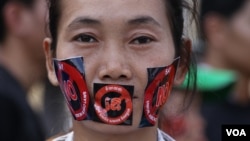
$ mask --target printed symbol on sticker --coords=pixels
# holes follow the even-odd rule
[[[116,111],[114,110],[119,111],[121,110],[121,104],[122,100],[119,98],[112,98],[106,97],[105,100],[105,108],[108,112],[109,110]]]
[[[171,90],[174,78],[175,72],[173,67],[171,66],[168,67],[162,70],[159,70],[155,77],[152,81],[147,88],[145,92],[144,107],[144,112],[145,116],[149,122],[153,125],[156,123],[156,119],[158,115],[159,109],[164,105],[168,98]]]
[[[78,66],[73,62],[76,61],[80,61],[79,65],[83,63],[82,62],[81,58],[74,58],[76,59],[72,59],[60,61],[55,61],[55,68],[58,80],[62,91],[66,99],[67,104],[72,114],[76,120],[83,120],[87,118],[88,110],[90,99],[89,94],[87,90],[87,87],[84,76],[76,66]]]
[[[158,108],[159,108],[163,105],[164,105],[167,100],[169,95],[170,95],[170,91],[169,88],[170,90],[169,86],[170,88],[169,83],[168,81],[167,83],[161,86],[159,86],[157,94],[157,98],[155,107]]]
[[[95,95],[95,102],[94,107],[99,120],[103,122],[103,123],[116,125],[118,124],[122,124],[127,121],[131,117],[132,113],[132,100],[131,95],[127,89],[119,85],[104,85],[98,89]],[[95,84],[98,85],[103,85],[101,84]]]

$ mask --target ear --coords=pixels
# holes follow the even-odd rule
[[[187,73],[191,58],[192,44],[190,39],[184,38],[183,37],[182,42],[181,53],[179,54],[181,54],[179,63],[175,77],[174,85],[181,85],[185,78],[186,74]]]
[[[50,81],[53,85],[58,86],[58,82],[55,72],[53,62],[53,51],[51,50],[51,46],[52,40],[49,38],[45,38],[43,42],[43,47],[46,59],[46,65],[48,77]]]

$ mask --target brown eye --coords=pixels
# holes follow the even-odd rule
[[[75,41],[88,43],[92,43],[97,41],[95,38],[89,35],[83,34],[79,34],[81,35],[78,35],[75,37],[74,38]]]
[[[145,44],[149,43],[153,41],[153,39],[146,36],[140,36],[142,37],[138,37],[133,40],[132,41],[133,44]]]

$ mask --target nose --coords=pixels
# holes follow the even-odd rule
[[[131,79],[132,75],[132,74],[127,56],[126,56],[124,51],[117,49],[106,49],[106,51],[102,52],[103,58],[102,56],[101,64],[99,72],[99,76],[100,80],[127,80]]]

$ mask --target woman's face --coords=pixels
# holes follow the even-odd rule
[[[244,74],[249,75],[250,75],[250,66],[249,62],[250,58],[249,54],[250,50],[250,1],[247,1],[245,5],[237,12],[229,22],[228,25],[228,32],[226,37],[227,37],[224,53],[228,62],[230,62],[232,68]]]
[[[141,118],[142,113],[145,88],[148,80],[147,73],[147,68],[167,66],[171,64],[175,57],[175,50],[165,7],[164,1],[156,0],[104,0],[75,0],[71,1],[63,0],[61,7],[61,15],[58,27],[58,36],[56,54],[56,59],[65,59],[70,57],[81,56],[84,58],[84,63],[86,76],[86,82],[92,98],[93,98],[93,83],[106,83],[126,85],[134,85],[133,108],[133,126],[120,126],[118,131],[117,126],[106,125],[92,122],[93,121],[83,121],[82,123],[87,127],[104,132],[112,131],[117,132],[127,130],[137,129]],[[107,126],[109,130],[102,130],[107,129]]]
[[[27,50],[33,59],[39,61],[39,63],[43,63],[44,61],[44,54],[42,48],[42,44],[41,44],[46,35],[45,26],[46,22],[47,6],[46,0],[35,0],[31,8],[28,8],[26,12],[26,18],[27,19],[23,18],[25,21],[25,27],[22,29],[26,31],[24,32],[26,35],[23,39],[26,43]]]

